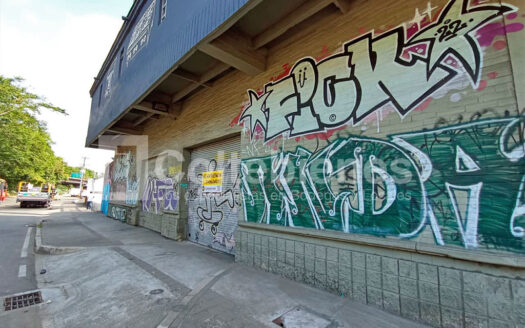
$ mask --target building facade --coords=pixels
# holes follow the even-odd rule
[[[525,61],[525,1],[436,0],[430,1],[326,0],[228,0],[214,1],[136,0],[91,90],[92,104],[87,146],[116,149],[115,161],[107,168],[104,195],[106,215],[131,224],[143,226],[175,240],[188,240],[234,255],[236,261],[360,301],[436,327],[507,327],[525,325]]]

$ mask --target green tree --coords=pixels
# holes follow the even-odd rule
[[[15,189],[18,182],[22,180],[37,183],[42,183],[47,181],[55,183],[64,178],[66,165],[61,157],[56,157],[51,147],[52,141],[47,131],[45,123],[37,119],[36,115],[43,109],[49,110],[67,115],[65,110],[46,102],[43,98],[28,91],[21,84],[23,80],[17,77],[13,78],[7,78],[0,75],[0,177],[6,179],[11,190]]]

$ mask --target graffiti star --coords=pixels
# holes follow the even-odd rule
[[[417,9],[416,7],[415,12],[413,19],[410,21],[409,22],[410,25],[415,24],[416,24],[419,30],[421,27],[421,22],[424,20],[425,16],[420,14],[418,7]]]
[[[469,8],[469,0],[451,0],[441,13],[438,20],[413,36],[407,45],[407,47],[418,43],[429,42],[427,77],[431,76],[436,67],[448,56],[452,55],[459,60],[466,71],[469,75],[474,86],[478,86],[482,59],[482,52],[476,38],[470,34],[500,15],[517,10],[516,8],[506,4],[498,5],[488,5]]]
[[[239,123],[248,118],[250,119],[250,131],[253,136],[258,123],[262,129],[266,131],[266,126],[267,118],[264,109],[265,104],[266,100],[270,93],[265,93],[259,97],[256,92],[252,90],[247,90],[250,98],[250,104],[243,112],[239,120]]]
[[[432,19],[432,12],[438,7],[433,7],[430,1],[429,1],[426,8],[422,13],[422,15],[427,15],[430,22]]]

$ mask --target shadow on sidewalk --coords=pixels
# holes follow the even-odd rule
[[[63,211],[59,210],[49,215],[42,228],[43,239],[46,244],[57,246],[82,246],[87,248],[72,254],[48,256],[38,255],[37,271],[46,269],[47,273],[39,277],[39,287],[48,290],[59,288],[65,291],[57,300],[57,304],[47,307],[46,316],[56,327],[72,327],[101,326],[152,327],[162,323],[162,327],[278,327],[273,321],[278,318],[289,326],[320,327],[420,327],[421,325],[372,307],[265,272],[235,263],[233,256],[189,242],[176,242],[144,228],[131,226],[97,213],[66,204]]]

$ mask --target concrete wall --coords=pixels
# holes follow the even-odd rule
[[[149,122],[144,131],[149,137],[147,167],[138,173],[138,200],[132,207],[137,216],[137,223],[172,238],[184,239],[187,215],[189,148],[241,132],[240,221],[235,237],[235,260],[362,301],[437,327],[512,326],[525,323],[523,303],[525,295],[524,178],[523,104],[519,90],[523,90],[524,11],[523,1],[479,5],[473,12],[464,1],[408,1],[402,3],[392,1],[354,1],[347,15],[329,7],[291,30],[269,46],[266,72],[253,77],[234,70],[214,83],[213,87],[187,98],[178,120],[163,119]],[[416,41],[427,42],[426,48]]]
[[[348,297],[358,301],[376,306],[390,312],[437,327],[511,327],[525,322],[524,310],[525,284],[523,277],[523,267],[516,268],[457,260],[441,256],[431,256],[411,251],[401,251],[395,247],[374,247],[366,244],[300,236],[289,231],[277,232],[264,231],[253,227],[242,227],[236,234],[236,261],[245,264]],[[483,262],[483,257],[476,254],[479,261]]]

